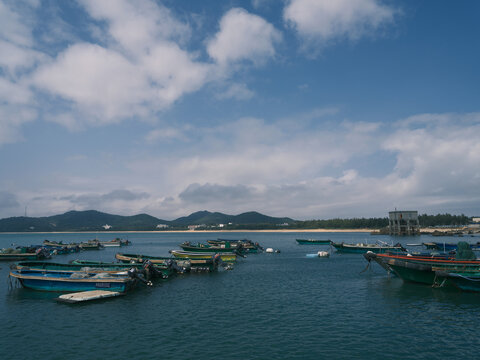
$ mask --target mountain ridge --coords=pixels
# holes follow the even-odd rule
[[[167,225],[170,228],[186,228],[190,225],[197,225],[213,226],[221,224],[250,225],[266,224],[277,225],[287,223],[292,223],[295,221],[285,217],[279,218],[267,216],[254,211],[244,213],[237,215],[229,215],[218,212],[210,212],[205,210],[196,212],[184,217],[169,221],[157,218],[147,214],[140,214],[129,216],[116,215],[105,213],[95,210],[77,211],[73,210],[65,213],[46,217],[27,217],[23,216],[0,219],[0,232],[42,232],[65,231],[102,231],[106,230],[117,231],[150,231],[164,229],[163,225]]]

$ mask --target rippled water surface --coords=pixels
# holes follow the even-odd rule
[[[0,306],[1,319],[0,354],[1,359],[213,359],[438,359],[457,358],[474,359],[480,357],[478,343],[480,294],[447,291],[417,284],[403,283],[399,278],[391,277],[375,263],[365,272],[367,263],[361,255],[333,253],[330,258],[308,258],[306,254],[329,250],[328,246],[297,245],[295,238],[315,238],[349,242],[385,240],[389,243],[398,239],[359,233],[228,233],[219,236],[233,238],[247,238],[282,251],[278,254],[253,254],[237,262],[234,270],[215,273],[182,275],[163,282],[156,282],[152,288],[140,287],[125,296],[98,302],[71,305],[55,302],[58,294],[33,291],[16,287],[10,288],[8,279],[9,263],[1,263]],[[186,240],[193,242],[216,238],[218,234],[193,233],[179,234],[164,233],[82,234],[0,234],[0,247],[8,247],[13,243],[21,245],[40,244],[45,238],[65,242],[84,241],[95,237],[107,241],[117,236],[128,237],[133,242],[133,246],[57,256],[51,261],[66,262],[75,258],[112,261],[117,251],[163,256]],[[402,238],[403,243],[432,241],[431,237]]]

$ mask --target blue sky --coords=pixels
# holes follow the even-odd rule
[[[71,210],[93,209],[123,215],[146,213],[169,220],[201,210],[217,211],[234,214],[255,210],[272,216],[287,216],[298,219],[385,216],[390,209],[412,209],[428,213],[480,214],[480,70],[478,2],[347,0],[156,1],[146,0],[13,1],[0,0],[0,217],[19,216],[47,216]]]

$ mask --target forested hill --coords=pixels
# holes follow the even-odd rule
[[[190,225],[195,225],[197,230],[232,230],[291,229],[358,229],[362,228],[373,229],[380,229],[388,226],[388,218],[362,218],[318,220],[297,221],[287,217],[271,217],[255,212],[248,212],[237,215],[229,215],[217,212],[201,211],[170,221],[161,219],[145,214],[130,216],[123,216],[104,213],[93,210],[87,211],[70,211],[64,214],[47,217],[13,217],[0,219],[0,232],[49,232],[58,231],[62,232],[69,231],[75,232],[80,231],[143,231],[166,230],[186,230]],[[471,218],[464,215],[456,215],[444,214],[430,215],[425,214],[418,216],[421,227],[436,226],[452,226],[465,225],[471,222]]]
[[[87,211],[70,211],[64,214],[47,217],[13,217],[0,219],[0,232],[28,232],[81,231],[148,231],[172,229],[185,230],[190,225],[197,225],[201,228],[217,228],[220,224],[231,227],[240,226],[255,226],[274,227],[280,224],[293,224],[294,220],[287,218],[279,218],[271,217],[255,212],[249,212],[238,215],[228,215],[216,212],[201,211],[194,213],[187,217],[182,217],[172,221],[164,220],[145,214],[130,216],[113,215],[93,210]]]

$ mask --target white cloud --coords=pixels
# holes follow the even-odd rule
[[[220,29],[213,39],[210,40],[207,47],[208,54],[217,62],[223,65],[246,60],[258,65],[263,63],[267,59],[275,56],[275,44],[281,40],[281,33],[269,23],[262,18],[239,8],[234,8],[227,12],[220,21]]]
[[[154,129],[148,133],[145,139],[148,143],[155,143],[159,141],[165,141],[163,140],[171,141],[176,140],[185,141],[189,139],[187,137],[181,129],[170,127],[166,128]]]
[[[78,210],[94,206],[103,211],[125,214],[145,212],[168,220],[204,209],[233,213],[255,210],[272,216],[288,216],[300,219],[365,216],[384,216],[393,208],[410,208],[429,213],[442,212],[480,213],[480,167],[480,114],[422,114],[391,124],[335,122],[311,127],[311,116],[303,115],[276,122],[253,118],[243,118],[231,123],[215,127],[177,128],[171,126],[151,132],[151,140],[157,142],[155,147],[138,145],[138,153],[123,160],[125,167],[92,177],[54,176],[58,183],[49,182],[50,188],[41,191],[44,196],[34,201],[29,200],[37,195],[16,191],[9,186],[6,190],[16,195],[19,203],[28,204],[30,214],[56,213],[74,208]],[[180,144],[168,142],[162,147],[163,139],[174,140],[183,136],[187,139],[195,135],[196,141],[184,141]],[[89,167],[105,159],[88,158]],[[132,192],[110,192],[114,186]],[[379,168],[383,168],[382,175],[372,175]],[[317,109],[311,114],[322,114],[321,109]],[[323,110],[329,116],[333,116],[331,111]],[[390,158],[386,163],[381,161]]]
[[[77,129],[86,124],[106,124],[118,122],[126,118],[136,117],[142,119],[168,107],[185,94],[200,89],[209,79],[210,65],[195,61],[194,57],[169,39],[188,36],[189,28],[175,20],[167,9],[150,1],[131,2],[127,1],[84,1],[86,8],[95,19],[105,21],[109,40],[106,46],[87,43],[79,43],[72,45],[60,53],[54,60],[39,67],[33,75],[33,84],[39,89],[49,92],[53,98],[57,97],[63,100],[63,112],[50,115],[50,119],[64,125],[70,129]]]
[[[307,43],[324,45],[328,42],[333,40],[346,38],[352,40],[371,34],[380,27],[393,21],[396,10],[389,6],[383,4],[378,0],[337,0],[333,1],[329,0],[291,0],[284,10],[284,20],[299,33],[300,36],[307,40]]]
[[[108,25],[108,32],[112,39],[121,46],[123,50],[127,50],[130,54],[134,55],[147,52],[150,48],[155,47],[159,42],[169,40],[184,40],[189,37],[191,31],[188,25],[182,23],[175,19],[171,12],[161,4],[146,0],[137,0],[133,1],[125,0],[105,0],[101,1],[91,0],[81,0],[90,15],[96,19],[106,21]]]
[[[246,84],[240,84],[236,83],[229,86],[226,90],[222,92],[217,94],[217,98],[220,99],[230,99],[230,98],[238,100],[246,100],[250,99],[255,95],[254,91],[250,90],[247,86]]]
[[[23,9],[22,15],[14,8],[15,2],[11,7],[0,1],[0,145],[19,141],[23,139],[21,132],[22,125],[35,119],[37,115],[33,93],[29,90],[28,82],[21,77],[21,72],[30,70],[33,66],[48,57],[31,48],[33,41],[30,26],[29,9],[27,5]]]

